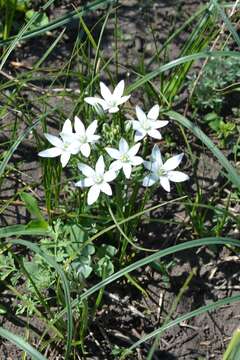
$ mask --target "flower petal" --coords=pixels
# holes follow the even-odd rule
[[[87,177],[93,177],[95,175],[95,171],[89,166],[83,163],[79,163],[78,166],[79,170]]]
[[[137,117],[140,122],[143,122],[147,120],[147,116],[146,115],[141,108],[137,105],[136,108],[136,113]]]
[[[94,184],[89,190],[87,198],[87,201],[88,205],[92,205],[93,203],[97,201],[98,198],[100,193],[100,189],[99,185]]]
[[[62,154],[62,150],[56,147],[52,148],[50,148],[42,151],[37,154],[41,157],[47,157],[51,158],[56,157]]]
[[[157,120],[157,119],[159,115],[159,109],[160,111],[159,105],[154,105],[149,111],[147,115],[147,118],[151,120],[155,120],[153,121]]]
[[[123,163],[119,160],[115,160],[117,161],[112,162],[110,166],[110,170],[114,171],[118,171],[119,170],[123,167]]]
[[[112,94],[108,87],[102,82],[100,82],[100,91],[102,96],[104,100],[108,103],[109,99],[113,98],[112,97]]]
[[[60,148],[64,147],[63,146],[63,143],[61,139],[60,139],[56,136],[49,134],[45,133],[44,135],[49,142],[54,146]]]
[[[83,136],[85,135],[85,127],[83,123],[80,119],[79,117],[75,116],[74,121],[74,127],[75,131],[78,135]]]
[[[62,153],[60,159],[62,166],[63,167],[65,167],[66,166],[70,159],[71,154],[69,152],[65,151],[63,152]]]
[[[163,188],[168,192],[170,192],[170,184],[169,180],[167,176],[161,176],[160,179],[160,183]]]
[[[139,131],[137,130],[134,137],[134,141],[137,142],[141,140],[145,137],[146,133],[147,132],[141,131]]]
[[[139,150],[139,149],[141,145],[141,143],[136,143],[135,145],[131,147],[128,151],[128,155],[130,158],[135,155],[136,155]]]
[[[137,166],[143,163],[143,159],[142,158],[138,156],[135,156],[131,158],[131,165],[136,166]]]
[[[118,106],[128,101],[131,96],[132,95],[126,95],[128,96],[124,96],[117,100],[117,104]]]
[[[181,182],[185,181],[189,179],[189,176],[186,174],[182,172],[178,171],[169,171],[168,173],[168,177],[170,181],[177,182]]]
[[[97,174],[101,174],[102,175],[104,174],[105,166],[104,160],[102,154],[97,161],[95,168]]]
[[[64,122],[62,130],[62,133],[71,134],[72,132],[72,125],[70,120],[68,119]]]
[[[142,185],[146,187],[149,187],[153,185],[158,179],[157,177],[152,174],[149,175],[144,177]]]
[[[112,191],[111,186],[106,182],[104,182],[100,184],[100,190],[106,194],[110,196],[112,195]]]
[[[93,106],[100,105],[104,109],[102,110],[106,110],[108,107],[108,105],[105,100],[101,99],[97,97],[87,97],[83,99],[85,100],[84,101]]]
[[[98,135],[90,135],[92,136],[88,136],[88,142],[92,143],[97,142],[100,138],[100,136]]]
[[[154,129],[150,130],[147,132],[149,136],[155,139],[161,140],[162,138],[161,134],[158,130]]]
[[[148,161],[144,161],[143,164],[146,169],[150,171],[152,171],[153,163],[154,162]]]
[[[84,143],[86,144],[82,144],[80,147],[80,150],[83,156],[88,157],[89,157],[91,150],[90,145],[88,143]]]
[[[115,113],[119,111],[119,108],[116,106],[112,107],[110,107],[108,111],[110,112],[108,113]]]
[[[168,121],[157,120],[153,122],[153,125],[155,129],[164,127],[165,126],[170,122]]]
[[[132,170],[132,166],[130,164],[126,163],[124,163],[122,168],[125,175],[127,179],[129,179],[131,175]]]
[[[163,163],[160,149],[159,149],[158,145],[155,144],[152,150],[151,156],[151,160],[154,162],[156,162],[160,165],[158,166],[162,166]]]
[[[107,147],[106,149],[105,147],[105,149],[110,157],[114,159],[119,159],[121,155],[119,151],[119,150],[112,148]]]
[[[126,154],[124,153],[128,152],[129,148],[129,146],[127,142],[124,138],[121,138],[119,142],[119,150],[121,154]]]
[[[81,187],[89,187],[93,185],[94,185],[94,180],[91,178],[87,178],[83,179],[75,183],[75,186],[83,188]]]
[[[116,171],[115,171],[111,169],[107,171],[104,175],[104,181],[106,182],[110,182],[114,180],[117,176],[117,175]]]
[[[114,90],[113,95],[115,99],[123,97],[122,96],[124,91],[125,83],[124,85],[124,80],[121,80],[117,85]]]
[[[142,128],[141,123],[137,120],[132,120],[131,123],[133,129],[136,130],[141,130]]]
[[[95,132],[97,128],[98,123],[97,120],[94,120],[88,127],[86,130],[86,136],[89,137],[93,136],[93,135]]]
[[[165,162],[163,166],[166,171],[174,170],[180,163],[184,155],[184,153],[183,153],[176,155],[170,158]]]
[[[79,141],[74,141],[70,144],[69,144],[66,150],[71,154],[75,155],[79,153],[81,144],[80,143]]]

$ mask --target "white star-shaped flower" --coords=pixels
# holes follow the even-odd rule
[[[132,168],[132,166],[136,166],[141,164],[144,160],[140,157],[136,155],[141,145],[140,143],[135,144],[133,147],[129,148],[129,146],[127,142],[124,138],[121,138],[119,142],[119,150],[112,148],[109,147],[105,148],[105,149],[112,158],[116,160],[110,165],[110,169],[116,171],[123,169],[123,171],[127,179],[129,179],[131,174]]]
[[[75,183],[76,186],[81,187],[90,187],[88,192],[87,201],[88,205],[92,205],[95,201],[96,203],[101,191],[111,197],[112,191],[111,187],[108,183],[115,179],[117,175],[115,171],[111,170],[105,171],[105,165],[104,161],[103,156],[100,156],[95,166],[95,170],[89,166],[85,164],[81,163],[78,166],[79,170],[86,176],[86,178]]]
[[[135,142],[139,141],[142,139],[147,135],[153,138],[160,140],[162,139],[161,133],[156,129],[158,129],[167,125],[169,121],[165,121],[157,120],[157,119],[159,115],[159,110],[160,110],[158,105],[154,105],[150,110],[147,115],[144,113],[142,109],[138,106],[136,106],[136,113],[138,120],[133,120],[132,123],[133,129],[136,130],[135,137],[135,139],[134,137]]]
[[[75,136],[72,131],[72,126],[71,122],[68,118],[64,123],[62,130],[60,134],[60,138],[56,136],[46,133],[44,135],[46,138],[54,147],[41,151],[38,155],[42,157],[53,158],[59,156],[60,156],[60,160],[63,168],[64,167],[66,166],[69,160],[71,155],[74,155],[78,153],[80,149],[79,146],[79,141],[76,140]]]
[[[121,80],[117,85],[112,93],[106,85],[102,82],[100,82],[100,90],[102,97],[102,99],[98,97],[87,97],[83,100],[89,104],[94,106],[99,105],[103,108],[104,111],[108,111],[110,113],[115,113],[119,111],[119,105],[120,105],[127,101],[130,97],[130,95],[126,96],[123,96],[125,83],[124,85],[124,80]]]
[[[160,150],[158,146],[154,145],[151,156],[150,161],[144,161],[144,167],[150,171],[149,175],[144,177],[143,182],[143,186],[147,187],[151,186],[157,182],[160,181],[161,186],[168,192],[170,192],[170,181],[175,182],[182,182],[188,180],[189,176],[182,172],[178,171],[173,171],[180,163],[184,155],[183,153],[174,156],[170,158],[164,163],[163,163]]]
[[[74,124],[74,128],[76,133],[74,134],[77,141],[79,141],[80,152],[81,152],[83,156],[88,157],[89,157],[91,150],[91,148],[89,144],[96,142],[100,137],[100,136],[94,134],[97,128],[97,120],[94,120],[85,130],[85,127],[82,121],[76,116],[75,115]]]

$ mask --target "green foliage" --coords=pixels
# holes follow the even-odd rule
[[[39,12],[39,13],[35,11],[30,9],[32,2],[31,0],[0,0],[0,24],[2,24],[2,29],[0,25],[0,36],[3,40],[7,40],[11,34],[11,31],[16,32],[20,26],[24,23],[24,14],[27,23],[33,16],[37,15],[35,20],[32,24],[30,28],[35,29],[38,27],[47,25],[49,21],[47,15],[43,12],[44,13]]]
[[[31,25],[30,29],[35,29],[39,27],[47,25],[49,22],[48,15],[47,17],[46,13],[39,13],[33,10],[28,10],[25,15],[26,19],[26,23],[27,22],[34,16],[36,16],[36,18],[34,22]]]
[[[223,360],[238,360],[240,357],[240,331],[238,328],[233,334],[232,338],[227,348],[225,354],[224,352]]]
[[[14,273],[17,270],[14,261],[14,259],[11,253],[9,252],[5,254],[4,253],[0,254],[0,277],[1,281],[4,281],[9,275]]]
[[[33,217],[40,221],[44,221],[44,218],[38,206],[37,200],[31,195],[27,193],[23,192],[20,195],[22,201],[24,202],[27,209]]]
[[[5,41],[10,35],[11,30],[13,26],[16,27],[16,16],[27,11],[29,4],[30,6],[30,1],[28,0],[0,0],[0,24],[2,24],[2,29],[0,26],[0,37],[4,37],[3,38]]]
[[[220,116],[220,113],[226,100],[225,92],[227,91],[227,87],[240,81],[240,75],[239,60],[234,58],[228,57],[230,58],[224,58],[211,59],[204,68],[203,72],[197,85],[194,94],[193,101],[193,105],[198,109],[202,111],[211,110]]]
[[[203,122],[205,122],[216,134],[220,141],[219,142],[219,147],[222,148],[232,147],[235,142],[236,136],[236,124],[232,122],[228,121],[224,121],[223,117],[214,112],[210,112],[203,117]]]

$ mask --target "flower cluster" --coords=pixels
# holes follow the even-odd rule
[[[154,145],[148,162],[137,154],[141,146],[140,141],[147,137],[159,140],[163,138],[159,129],[167,125],[168,121],[158,120],[160,109],[158,105],[154,105],[147,114],[138,106],[136,106],[136,119],[131,121],[131,125],[134,132],[134,144],[130,145],[124,137],[120,138],[118,148],[109,147],[105,147],[105,151],[112,160],[108,170],[105,170],[105,163],[102,154],[98,159],[94,168],[82,162],[78,163],[78,168],[85,178],[78,181],[75,185],[82,188],[89,188],[87,199],[87,203],[90,205],[96,202],[101,192],[109,196],[113,195],[110,184],[118,175],[122,171],[126,178],[130,179],[133,168],[142,164],[148,173],[143,179],[142,185],[148,187],[159,182],[162,187],[168,192],[170,191],[170,181],[175,182],[181,182],[190,179],[185,173],[175,170],[180,163],[184,155],[183,153],[174,156],[163,162],[160,150],[157,144]],[[100,136],[95,134],[98,124],[96,119],[86,128],[81,120],[75,115],[74,122],[74,132],[70,119],[66,120],[58,137],[50,134],[44,134],[46,138],[53,146],[53,147],[40,152],[38,156],[45,157],[55,157],[60,156],[62,167],[66,166],[70,159],[71,155],[80,154],[87,159],[91,153],[91,147],[100,140]],[[115,113],[119,111],[119,106],[129,100],[130,95],[124,96],[124,80],[121,80],[112,93],[104,83],[100,81],[100,90],[102,98],[98,97],[86,97],[84,101],[95,107],[101,107],[104,112]]]

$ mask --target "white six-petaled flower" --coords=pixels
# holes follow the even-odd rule
[[[125,83],[124,85],[124,80],[121,80],[117,85],[112,93],[106,85],[102,82],[100,82],[100,90],[102,98],[102,99],[98,97],[87,97],[83,100],[89,104],[94,106],[99,105],[103,108],[104,111],[108,111],[110,113],[115,113],[119,111],[119,105],[120,105],[126,102],[130,97],[130,95],[124,96],[123,97]]]
[[[175,182],[181,182],[185,181],[189,179],[188,175],[182,172],[178,171],[173,171],[180,163],[184,155],[183,153],[174,156],[170,158],[163,164],[161,153],[159,147],[156,145],[154,145],[150,159],[150,161],[144,161],[145,168],[149,170],[150,174],[144,177],[143,182],[143,186],[151,186],[157,182],[160,181],[161,186],[168,192],[170,191],[170,181]]]
[[[149,111],[147,115],[144,113],[142,109],[138,106],[136,106],[136,113],[138,120],[132,120],[132,125],[134,130],[136,130],[134,141],[136,142],[141,140],[147,135],[151,137],[159,140],[162,139],[161,133],[160,133],[158,129],[167,125],[169,121],[165,121],[157,120],[157,119],[159,115],[159,110],[160,110],[158,105],[154,105]]]
[[[132,166],[136,166],[142,164],[143,160],[140,156],[136,156],[137,153],[141,145],[140,143],[135,144],[135,145],[130,148],[127,142],[124,138],[121,138],[119,142],[119,148],[118,150],[113,148],[108,147],[106,148],[105,149],[110,156],[114,159],[117,159],[110,165],[110,169],[116,171],[122,169],[127,179],[129,179],[131,175],[132,167]]]
[[[60,156],[60,160],[63,168],[64,167],[66,166],[69,160],[71,155],[76,155],[79,151],[79,141],[77,141],[72,131],[72,127],[71,122],[68,118],[64,123],[62,130],[60,134],[60,138],[56,136],[46,133],[44,135],[46,138],[54,147],[41,151],[38,155],[42,157],[48,157],[53,158],[59,156]]]
[[[94,134],[97,128],[97,120],[94,120],[85,130],[85,127],[82,121],[76,116],[75,115],[74,124],[74,128],[76,133],[74,135],[76,139],[79,143],[79,149],[83,156],[88,157],[89,157],[91,150],[91,148],[89,144],[94,143],[100,138],[100,136]]]
[[[95,170],[89,166],[83,163],[79,163],[78,168],[83,174],[86,178],[75,183],[76,186],[81,187],[90,187],[88,192],[87,201],[88,205],[92,205],[95,201],[96,203],[101,191],[111,197],[112,191],[111,187],[108,183],[115,179],[117,175],[115,171],[109,170],[105,172],[105,165],[104,161],[103,156],[100,156],[95,165]]]

